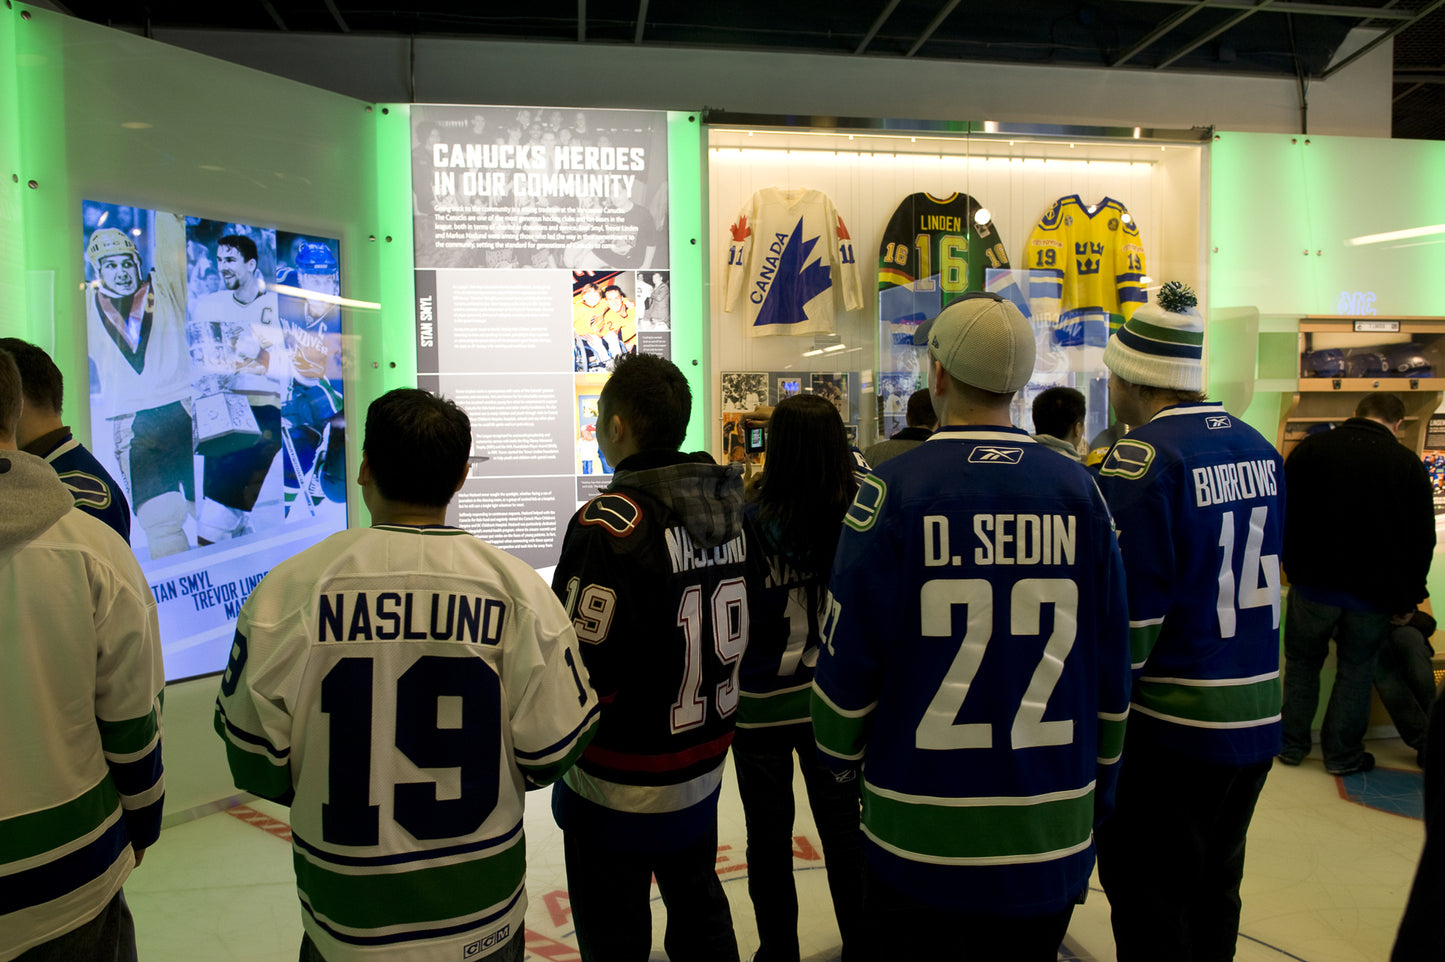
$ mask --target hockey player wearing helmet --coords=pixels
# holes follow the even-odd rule
[[[124,231],[103,226],[90,235],[85,253],[93,278],[85,296],[89,341],[100,387],[100,406],[113,437],[115,454],[152,559],[173,554],[191,547],[182,528],[194,497],[190,354],[186,338],[182,289],[183,263],[169,264],[146,272],[138,246]],[[173,215],[157,215],[155,226],[156,250],[184,250],[182,221]],[[103,437],[103,427],[97,423],[95,437]]]
[[[296,248],[293,268],[278,267],[277,278],[283,287],[279,301],[285,352],[291,368],[291,379],[282,408],[283,429],[284,485],[288,514],[302,506],[308,512],[323,498],[341,503],[345,497],[345,424],[342,395],[339,263],[329,245],[307,240]],[[301,291],[320,295],[307,298]]]

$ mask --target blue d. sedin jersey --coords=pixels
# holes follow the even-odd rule
[[[1280,456],[1265,438],[1214,402],[1171,406],[1115,444],[1101,467],[1099,484],[1114,514],[1127,574],[1135,681],[1129,737],[1145,739],[1191,757],[1218,764],[1243,765],[1268,759],[1280,750],[1280,692],[1279,674],[1280,564],[1284,525],[1284,472]]]
[[[838,765],[862,765],[863,825],[871,861],[889,885],[931,901],[1017,917],[1060,912],[1085,889],[1093,862],[1092,827],[1111,807],[1130,695],[1127,616],[1122,564],[1104,500],[1086,470],[1013,428],[944,427],[919,446],[883,464],[862,486],[847,516],[835,563],[813,698],[813,719],[818,746]]]

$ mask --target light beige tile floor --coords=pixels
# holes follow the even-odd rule
[[[1423,839],[1422,823],[1343,800],[1336,779],[1326,774],[1316,756],[1297,768],[1274,766],[1251,826],[1238,962],[1380,962],[1388,957]],[[295,959],[302,931],[281,807],[258,801],[249,822],[223,812],[167,829],[125,888],[136,920],[141,958],[147,962],[208,960],[266,962]],[[568,910],[560,834],[553,824],[545,793],[533,793],[526,818],[529,864],[528,959],[564,962],[578,960]],[[799,892],[803,957],[814,962],[836,958],[839,945],[817,839],[799,783],[796,876]],[[743,821],[731,775],[724,781],[718,866],[730,902],[744,960],[756,947],[756,934],[747,894]],[[1087,903],[1076,911],[1065,948],[1086,961],[1115,962],[1107,902],[1095,879]],[[1413,753],[1396,740],[1371,742],[1381,765],[1414,771]],[[654,898],[654,959],[665,959],[661,949],[663,908]]]

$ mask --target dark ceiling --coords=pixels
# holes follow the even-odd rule
[[[49,4],[83,19],[141,32],[165,28],[462,37],[484,39],[828,52],[885,58],[917,58],[1291,76],[1305,83],[1329,77],[1334,55],[1352,28],[1363,26],[1385,31],[1394,39],[1393,136],[1403,138],[1445,139],[1445,0],[1114,0],[1108,3],[1071,0],[1007,0],[985,3],[955,0],[741,0],[710,4],[701,0],[531,0],[523,4],[435,0],[404,11],[379,0],[245,0],[231,3],[201,3],[187,0],[62,0]]]

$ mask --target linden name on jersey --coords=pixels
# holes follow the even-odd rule
[[[500,644],[506,612],[506,602],[494,599],[472,596],[431,592],[370,592],[350,591],[321,595],[319,600],[318,641],[429,640],[454,640],[493,645]]]
[[[1201,507],[1276,495],[1278,491],[1275,473],[1277,464],[1269,458],[1195,468],[1192,473],[1197,507]]]
[[[918,219],[918,230],[925,232],[943,232],[955,234],[962,234],[966,232],[969,226],[967,221],[964,217],[932,214],[919,214]]]
[[[670,558],[673,573],[677,574],[696,569],[718,565],[741,563],[746,560],[746,549],[743,536],[739,535],[730,541],[710,549],[696,547],[684,526],[678,525],[665,530],[665,539]]]
[[[1076,515],[991,514],[972,515],[971,529],[976,541],[971,562],[975,565],[1074,565],[1076,550]],[[962,565],[963,557],[950,552],[949,518],[939,515],[924,516],[924,566]]]

